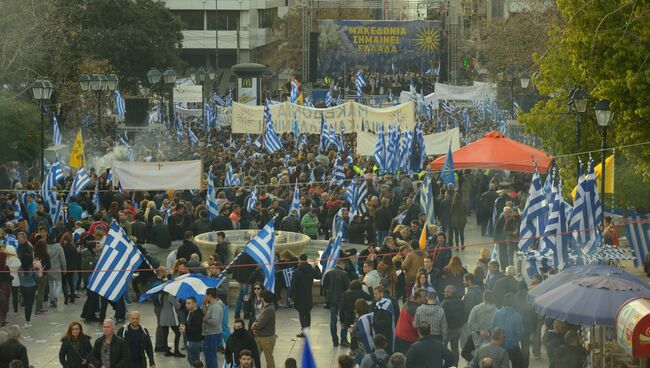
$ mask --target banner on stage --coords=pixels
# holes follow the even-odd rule
[[[459,86],[440,83],[435,83],[435,98],[439,100],[474,101],[481,101],[491,99],[495,99],[494,93],[489,83],[474,81],[473,86]]]
[[[415,124],[414,117],[414,102],[408,102],[397,106],[385,108],[373,108],[353,102],[349,102],[330,108],[321,109],[305,107],[287,102],[270,105],[271,113],[275,131],[280,134],[293,132],[294,120],[298,121],[299,132],[309,134],[320,134],[321,120],[323,115],[329,127],[333,127],[336,132],[340,133],[342,125],[345,133],[351,133],[360,130],[363,122],[364,128],[375,131],[373,127],[383,124],[387,126],[399,122],[402,129],[413,129]],[[232,132],[236,134],[261,134],[263,130],[263,124],[264,106],[248,106],[241,104],[233,103],[232,112]]]
[[[119,183],[124,190],[173,190],[200,189],[202,181],[202,160],[193,160],[191,161],[157,162],[146,162],[112,161],[113,188],[117,188]]]
[[[460,148],[460,143],[459,128],[453,128],[444,132],[436,133],[424,136],[426,150],[428,155],[442,155],[447,153],[449,147],[449,143],[451,140],[451,149],[454,151]],[[370,132],[357,132],[357,154],[361,156],[373,156],[377,140],[377,135]]]

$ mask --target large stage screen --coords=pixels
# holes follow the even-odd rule
[[[408,71],[423,73],[435,71],[439,63],[439,50],[442,34],[440,22],[420,20],[410,21],[344,20],[319,20],[319,66],[322,76],[353,72],[356,68],[372,72],[393,73],[401,73]]]

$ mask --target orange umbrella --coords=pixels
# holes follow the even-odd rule
[[[537,161],[538,168],[540,173],[545,173],[550,165],[551,159],[545,152],[519,142],[506,138],[504,134],[496,131],[488,132],[482,139],[463,147],[452,153],[453,163],[454,169],[472,168],[475,169],[489,169],[506,170],[524,172],[534,172],[534,165],[533,160]],[[447,155],[438,158],[432,162],[431,167],[434,170],[440,170],[443,166]]]

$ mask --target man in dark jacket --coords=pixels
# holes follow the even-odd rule
[[[547,352],[548,361],[550,362],[549,367],[552,361],[553,362],[563,342],[563,338],[566,331],[566,323],[558,320],[554,320],[552,325],[552,329],[546,331],[543,337],[542,341]]]
[[[202,256],[201,252],[199,248],[193,241],[193,233],[190,231],[186,231],[184,235],[184,239],[182,245],[178,248],[177,253],[177,259],[183,258],[189,261],[192,254],[198,254],[200,262],[202,260]]]
[[[457,360],[459,355],[459,343],[461,332],[466,320],[465,313],[465,307],[462,301],[458,296],[456,288],[449,284],[444,291],[444,299],[441,304],[441,306],[445,312],[447,323],[447,339],[451,345],[451,349]]]
[[[188,297],[185,304],[187,311],[186,319],[179,327],[180,331],[185,334],[185,337],[187,345],[187,358],[189,363],[193,364],[198,360],[200,360],[200,354],[202,350],[203,342],[203,319],[204,315],[202,309],[198,308],[196,298],[192,297]]]
[[[505,276],[496,281],[495,281],[493,289],[493,302],[498,309],[504,305],[504,296],[507,294],[512,294],[514,295],[517,291],[519,282],[514,278],[515,272],[516,272],[514,266],[508,266],[506,269]]]
[[[298,213],[296,209],[292,209],[290,214],[284,217],[280,225],[280,230],[285,231],[291,232],[300,233],[302,229]]]
[[[114,334],[115,322],[111,319],[106,319],[103,323],[103,336],[99,337],[95,342],[92,350],[87,359],[89,363],[97,367],[103,367],[105,361],[109,363],[110,368],[129,368],[131,365],[130,354],[130,350],[125,340]]]
[[[255,367],[262,367],[259,354],[258,348],[252,335],[245,328],[244,320],[238,319],[234,323],[234,330],[226,342],[225,351],[225,359],[228,364],[237,363],[238,361],[239,353],[243,350],[251,350],[255,364]]]
[[[486,235],[487,226],[492,216],[495,201],[499,194],[496,191],[496,186],[490,183],[489,190],[481,194],[476,215],[477,219],[477,223],[481,225],[481,234]]]
[[[211,224],[209,218],[209,214],[207,210],[201,210],[199,213],[199,218],[194,221],[191,226],[191,230],[194,234],[198,235],[207,232],[211,231]]]
[[[518,290],[515,296],[513,307],[521,316],[524,324],[524,335],[521,340],[520,344],[522,353],[523,365],[524,368],[528,368],[530,359],[531,336],[537,329],[539,321],[539,315],[534,310],[532,306],[528,301],[528,286],[524,281],[518,283]]]
[[[147,368],[147,358],[150,366],[155,366],[152,342],[148,330],[140,325],[140,311],[131,311],[128,317],[130,323],[122,327],[118,330],[117,335],[125,340],[130,351],[130,367],[135,368]]]
[[[135,221],[131,225],[132,230],[132,234],[136,239],[136,244],[144,244],[146,239],[146,225],[143,221],[143,214],[139,211],[135,216]]]
[[[417,327],[419,338],[408,350],[406,356],[406,368],[448,368],[454,365],[455,358],[453,353],[446,348],[441,342],[430,334],[430,327],[429,323],[424,321],[419,323]]]
[[[465,321],[466,323],[472,309],[477,305],[481,303],[483,298],[483,291],[481,287],[477,285],[476,281],[472,273],[468,273],[463,276],[464,286],[468,288],[465,294],[462,299],[465,309]]]
[[[233,271],[233,277],[239,284],[239,292],[235,308],[235,319],[240,319],[244,295],[248,294],[250,290],[250,286],[248,282],[249,279],[256,270],[256,261],[251,256],[246,253],[242,253],[234,264]]]
[[[6,368],[11,361],[16,360],[21,361],[24,367],[29,367],[29,362],[26,348],[19,340],[21,335],[19,326],[13,324],[8,331],[8,335],[9,339],[0,345],[0,368]]]
[[[325,291],[327,301],[330,307],[330,330],[334,347],[339,347],[339,340],[337,330],[338,312],[342,303],[342,296],[344,292],[348,287],[349,283],[349,276],[343,269],[345,266],[345,262],[342,258],[337,261],[336,267],[326,272],[323,276],[323,287]],[[341,329],[341,333],[342,341],[347,341],[347,331]]]
[[[495,225],[494,230],[493,241],[497,244],[498,252],[498,256],[499,262],[503,271],[508,264],[508,244],[506,241],[506,230],[505,228],[506,222],[510,221],[512,217],[512,208],[507,206],[503,208],[503,216],[498,216]]]
[[[230,207],[227,205],[221,209],[219,214],[212,220],[211,225],[211,230],[216,231],[233,230],[233,226],[232,221],[229,217],[230,211]]]
[[[314,280],[322,278],[319,268],[311,265],[307,262],[308,258],[306,254],[301,254],[299,257],[299,263],[293,274],[291,282],[291,298],[295,308],[299,314],[299,320],[301,325],[301,329],[303,329],[311,326],[311,310],[313,306],[313,301],[312,290]],[[296,337],[304,337],[302,330]]]

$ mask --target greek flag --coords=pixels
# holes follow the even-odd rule
[[[344,130],[344,126],[342,123],[340,127],[341,128],[341,132],[340,137],[337,142],[338,142],[338,147],[340,152],[344,152],[345,150],[344,134],[345,134]]]
[[[357,71],[356,76],[355,83],[357,97],[362,95],[362,89],[366,84],[366,82],[363,76],[360,71]]]
[[[225,186],[229,187],[238,185],[237,181],[235,179],[231,164],[227,164],[227,168],[225,182]]]
[[[587,176],[581,174],[578,181],[577,190],[572,211],[570,215],[570,222],[569,229],[573,234],[578,246],[582,249],[585,255],[589,255],[596,251],[600,241],[600,238],[596,227],[601,223],[597,221],[597,216],[602,216],[602,211],[599,207],[600,203],[595,185],[595,175],[593,175],[593,162],[591,162]]]
[[[507,132],[507,128],[506,123],[504,119],[499,119],[499,124],[498,129],[502,134],[506,134]]]
[[[195,274],[189,273],[177,277],[153,288],[140,296],[138,302],[141,303],[161,292],[166,292],[181,300],[185,300],[190,297],[195,297],[198,304],[204,299],[207,289],[217,287],[222,280],[219,278],[210,277],[200,274]]]
[[[384,125],[382,124],[378,133],[377,138],[377,142],[375,147],[374,156],[374,160],[377,166],[379,173],[382,174],[386,171],[386,145],[385,140]]]
[[[415,131],[417,146],[417,150],[411,149],[417,154],[415,158],[416,159],[416,163],[415,167],[412,167],[412,171],[419,172],[424,166],[427,156],[426,148],[423,135],[422,124],[418,123],[415,127]]]
[[[213,120],[213,112],[211,106],[206,102],[204,105],[204,118],[205,118],[204,122],[204,126],[208,127],[212,125],[214,121]]]
[[[295,209],[299,217],[300,217],[300,210],[301,206],[300,201],[300,189],[298,185],[298,180],[296,179],[293,196],[292,195],[292,200],[291,205],[289,209],[289,213],[290,213]]]
[[[274,261],[275,252],[274,239],[274,220],[272,219],[267,224],[248,244],[243,250],[249,255],[260,265],[265,276],[264,285],[265,289],[273,291],[275,288],[275,274],[274,270],[275,266]]]
[[[69,203],[71,197],[78,197],[85,188],[91,183],[91,179],[85,169],[82,166],[77,172],[74,179],[69,193],[66,200],[66,203]]]
[[[449,114],[452,114],[454,109],[452,103],[448,100],[443,100],[440,102],[440,106],[442,109],[443,110]]]
[[[193,147],[193,145],[198,144],[199,140],[197,136],[195,135],[191,129],[191,128],[188,127],[188,136],[190,140],[190,143]]]
[[[547,204],[549,204],[553,201],[551,196],[554,179],[554,175],[555,171],[553,160],[550,167],[548,168],[543,188],[542,189]]]
[[[422,210],[425,215],[425,220],[427,226],[435,223],[435,216],[434,201],[431,182],[432,178],[431,175],[426,175],[420,187],[420,205]]]
[[[374,313],[370,312],[359,317],[357,324],[358,325],[360,342],[363,343],[366,352],[370,352],[374,351],[374,341],[373,343],[374,336],[373,323],[374,317]]]
[[[256,187],[254,187],[250,194],[248,199],[246,208],[249,213],[256,211],[257,195],[257,191]]]
[[[366,213],[366,200],[368,196],[368,190],[366,180],[362,177],[357,181],[359,182],[354,182],[354,187],[348,189],[353,189],[352,197],[350,204],[351,207],[350,212],[350,220],[356,215],[362,215]]]
[[[22,213],[21,206],[18,194],[17,195],[13,204],[13,218],[14,222],[19,220],[22,219]]]
[[[396,172],[397,151],[399,142],[399,138],[400,134],[398,130],[394,127],[389,127],[388,135],[387,154],[386,156],[385,173],[392,174]]]
[[[295,78],[292,78],[291,83],[290,102],[290,103],[295,104],[298,102],[298,98],[299,94],[297,82]]]
[[[471,127],[471,122],[469,113],[467,109],[464,109],[463,112],[463,126],[465,134],[466,134],[470,131]]]
[[[338,231],[334,238],[330,239],[326,248],[322,255],[320,260],[323,271],[323,275],[328,271],[335,268],[337,262],[341,251],[341,244],[342,240],[341,231]]]
[[[163,222],[164,224],[168,224],[169,218],[171,217],[172,213],[172,209],[171,202],[170,204],[167,208],[165,212]]]
[[[547,218],[548,220],[548,205],[542,189],[539,173],[535,162],[535,170],[529,190],[529,195],[521,218],[521,222],[519,232],[519,238],[518,246],[521,251],[528,251],[532,245],[536,243],[541,235],[544,234]]]
[[[527,285],[530,285],[532,282],[532,276],[537,275],[541,275],[540,270],[544,268],[547,258],[543,256],[538,252],[528,252],[525,256],[525,272],[523,272],[523,278]]]
[[[177,117],[176,122],[176,129],[177,141],[180,142],[183,138],[184,134],[182,125],[179,119]]]
[[[226,107],[228,107],[232,106],[233,100],[232,92],[232,88],[230,88],[229,91],[228,95],[226,97],[225,103]]]
[[[269,153],[273,153],[281,149],[283,146],[277,134],[274,130],[272,121],[267,123],[266,128],[264,134],[264,146],[265,150]]]
[[[434,117],[434,112],[433,103],[431,102],[426,106],[427,116],[427,117],[429,121],[433,121]]]
[[[261,135],[253,142],[253,146],[259,149],[260,148],[262,147],[262,135]]]
[[[282,271],[282,275],[286,286],[289,288],[291,287],[293,274],[296,268],[297,267],[291,267],[289,268],[285,268],[280,271]]]
[[[333,103],[333,98],[331,90],[332,89],[328,90],[328,91],[326,95],[325,102],[326,107],[331,107]]]
[[[405,173],[410,172],[410,161],[412,149],[413,137],[413,132],[409,130],[405,130],[402,136],[400,150],[398,156],[400,160],[399,167],[401,172]]]
[[[308,144],[308,140],[306,135],[304,134],[300,134],[298,137],[298,146],[300,147],[304,145]]]
[[[339,153],[337,155],[335,163],[333,170],[332,177],[332,178],[330,182],[330,186],[336,185],[343,186],[345,178],[346,178],[343,166],[342,160]]]
[[[250,134],[247,133],[246,136],[245,141],[247,146],[250,146],[251,144],[251,139]]]
[[[63,141],[60,129],[59,128],[58,121],[56,115],[53,114],[52,120],[53,128],[53,145],[60,145],[64,142]]]
[[[207,179],[208,183],[206,198],[206,206],[209,213],[210,219],[212,220],[218,215],[219,211],[218,205],[216,199],[216,191],[214,185],[214,181],[212,171],[210,168]]]
[[[443,181],[444,185],[451,184],[455,184],[454,165],[453,161],[453,157],[451,149],[451,142],[450,142],[447,155],[440,176]]]
[[[320,144],[320,148],[319,146],[320,151],[326,151],[329,146],[331,142],[328,126],[327,122],[324,117],[324,114],[321,114],[321,125]]]
[[[341,105],[342,100],[341,96],[341,92],[339,92],[339,93],[336,100],[336,105]]]
[[[57,202],[56,186],[57,182],[63,179],[64,177],[60,162],[57,161],[53,164],[52,164],[48,173],[44,179],[44,181],[41,186],[40,195],[46,206],[51,212],[55,209]]]
[[[126,112],[125,107],[125,101],[118,89],[114,91],[115,105],[115,114],[118,116],[124,117]]]
[[[312,98],[306,97],[305,99],[305,103],[304,103],[306,107],[311,108],[315,108],[315,107],[311,99]]]
[[[635,209],[630,209],[627,221],[625,225],[626,231],[628,235],[627,238],[629,246],[635,256],[634,261],[634,268],[643,266],[647,253],[650,253],[650,218],[646,215],[638,215]]]
[[[109,168],[109,169],[107,173],[106,180],[106,185],[109,185],[112,181],[113,177],[112,173],[112,169]]]
[[[106,239],[100,256],[94,271],[90,276],[88,283],[90,290],[95,292],[101,296],[113,301],[120,299],[128,287],[129,282],[133,275],[133,271],[140,265],[144,258],[140,252],[117,222],[113,221]]]
[[[554,186],[555,198],[549,209],[549,217],[544,236],[540,244],[540,251],[543,256],[553,256],[553,262],[558,270],[563,270],[570,261],[570,256],[569,252],[573,249],[573,239],[569,231],[566,210],[567,203],[564,201],[561,190],[558,186]]]
[[[221,106],[225,106],[226,104],[226,103],[222,97],[216,92],[215,91],[213,99],[214,101],[214,102]]]
[[[93,196],[93,203],[95,207],[95,213],[99,212],[101,208],[101,204],[100,195],[98,189],[98,184],[95,184],[95,188]]]
[[[329,136],[330,145],[331,145],[335,146],[338,151],[341,152],[340,145],[339,141],[338,140],[337,135],[334,129],[334,127],[333,125],[329,127],[329,132],[328,136]]]
[[[57,199],[56,205],[54,207],[54,211],[50,210],[50,215],[52,219],[53,224],[58,224],[62,214],[62,205],[64,201],[62,199],[60,200]]]
[[[301,363],[301,368],[317,368],[317,366],[313,352],[312,352],[310,340],[308,336],[308,328],[303,329],[303,333],[305,336],[302,356]]]

